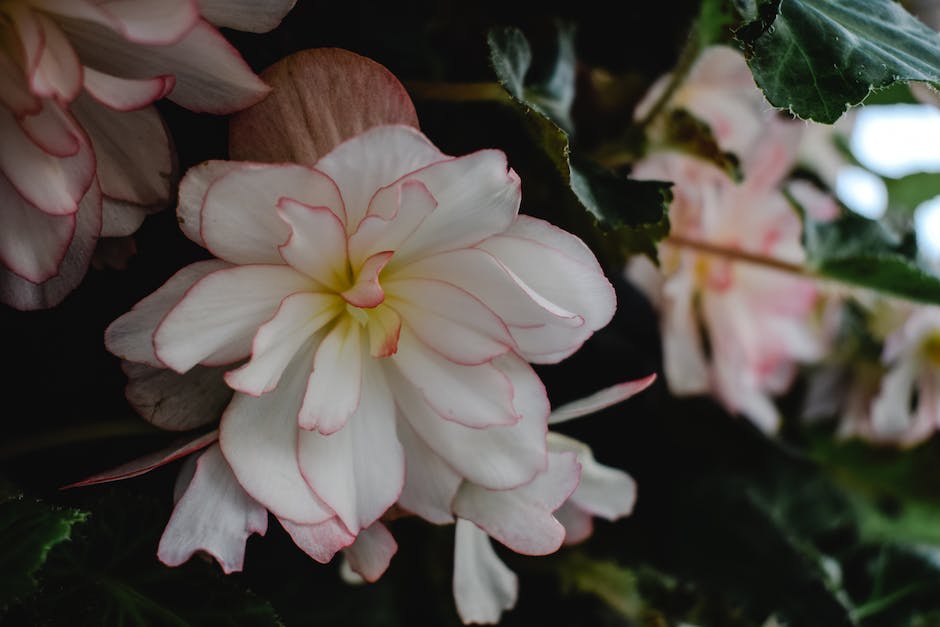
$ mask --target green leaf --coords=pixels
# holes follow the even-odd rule
[[[10,604],[24,598],[37,586],[36,575],[46,561],[49,551],[58,544],[70,539],[73,526],[86,520],[87,513],[74,509],[58,507],[39,501],[20,496],[0,502],[0,545],[3,549],[0,553],[0,612]]]
[[[915,211],[922,203],[940,195],[940,172],[920,172],[897,178],[884,178],[888,196],[888,206],[885,218],[890,226],[900,232],[909,232],[913,227],[913,220]]]
[[[157,542],[170,513],[170,503],[163,504],[125,490],[115,490],[92,506],[91,520],[76,530],[72,542],[58,546],[50,552],[43,570],[40,591],[28,603],[13,609],[12,620],[27,624],[47,624],[76,626],[117,627],[164,625],[176,627],[219,626],[272,627],[281,623],[269,604],[243,588],[239,575],[224,575],[216,564],[196,556],[180,567],[170,568],[161,564],[156,557]]]
[[[834,123],[847,108],[865,100],[871,91],[887,87],[897,82],[910,80],[940,83],[940,36],[910,14],[895,0],[762,0],[757,4],[756,18],[752,9],[746,9],[742,16],[752,21],[735,34],[745,44],[748,61],[757,83],[773,106],[790,110],[799,117],[825,123]]]
[[[531,96],[545,90],[539,86],[527,88],[525,81],[532,62],[531,48],[522,32],[512,27],[493,28],[488,35],[491,63],[500,83],[510,95],[515,106],[524,119],[528,132],[547,155],[581,206],[592,218],[596,226],[612,238],[621,256],[628,253],[641,252],[655,258],[657,242],[668,233],[667,207],[671,200],[670,183],[650,181],[636,181],[615,174],[591,162],[572,156],[568,136],[557,123],[548,116],[545,101]],[[552,73],[553,91],[565,94],[559,76],[563,76],[573,90],[574,72]],[[566,59],[567,44],[559,44],[560,60]],[[562,32],[561,39],[565,40],[571,34]]]
[[[610,560],[595,559],[581,552],[573,551],[567,553],[559,560],[556,569],[560,578],[563,593],[577,592],[596,596],[620,615],[629,619],[638,619],[644,607],[644,603],[639,593],[637,577],[632,571]]]

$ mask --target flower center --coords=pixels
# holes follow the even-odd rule
[[[935,332],[928,336],[922,345],[922,352],[928,362],[933,366],[940,367],[940,332]]]

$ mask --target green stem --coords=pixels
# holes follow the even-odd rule
[[[693,26],[665,89],[643,118],[639,120],[638,126],[645,129],[651,124],[668,104],[674,94],[687,77],[702,49],[702,43],[697,20]]]
[[[884,611],[904,598],[928,587],[930,583],[921,581],[913,583],[880,598],[865,603],[851,611],[851,616],[854,622],[861,621],[867,618]]]
[[[0,461],[18,457],[38,451],[70,444],[113,438],[148,435],[164,432],[141,420],[129,420],[119,421],[102,421],[56,431],[37,434],[0,445]]]
[[[481,82],[455,83],[424,81],[408,81],[405,86],[410,95],[417,100],[430,100],[454,102],[507,102],[511,100],[507,92],[497,82]]]

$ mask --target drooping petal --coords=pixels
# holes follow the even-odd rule
[[[105,345],[110,352],[127,361],[140,363],[156,368],[165,368],[154,353],[152,337],[161,321],[195,283],[211,273],[231,266],[220,260],[208,260],[197,262],[185,267],[172,276],[165,284],[135,305],[132,309],[110,324],[105,331]]]
[[[86,65],[90,65],[103,72],[121,77],[141,79],[170,74],[175,77],[175,85],[168,97],[178,104],[193,111],[225,114],[250,106],[265,96],[270,90],[251,70],[225,38],[206,22],[199,20],[182,39],[172,45],[154,45],[130,43],[119,34],[100,25],[71,19],[63,27]]]
[[[390,358],[401,373],[422,396],[441,418],[471,427],[480,428],[498,425],[512,425],[522,417],[513,406],[514,390],[509,378],[498,368],[489,362],[472,365],[456,364],[411,338],[400,341],[398,352]]]
[[[493,361],[509,379],[514,391],[513,405],[522,417],[515,425],[472,428],[444,419],[429,406],[419,391],[402,376],[389,369],[396,401],[400,404],[401,414],[425,443],[462,476],[476,483],[495,489],[510,489],[531,481],[535,474],[544,469],[546,462],[545,435],[547,431],[548,400],[541,382],[528,365],[511,352]]]
[[[376,582],[386,570],[398,547],[397,543],[384,524],[376,522],[369,527],[360,531],[354,543],[349,547],[345,549],[344,553],[350,568],[368,582]]]
[[[0,269],[0,301],[21,310],[31,310],[52,307],[62,302],[83,279],[93,255],[101,228],[101,194],[97,184],[92,184],[79,204],[79,210],[75,216],[75,228],[65,253],[60,262],[56,276],[38,284],[29,281],[13,273]]]
[[[407,420],[399,419],[397,423],[397,435],[405,451],[406,467],[404,487],[398,501],[398,505],[434,524],[446,524],[454,521],[451,511],[451,504],[462,479],[438,454],[425,443]]]
[[[330,435],[301,430],[298,436],[297,456],[304,478],[316,493],[338,516],[351,533],[356,534],[376,521],[399,498],[404,480],[404,454],[395,432],[395,403],[380,366],[371,360],[364,362],[362,385],[370,393],[362,395],[357,411],[350,417],[345,427]]]
[[[308,384],[297,422],[302,429],[315,430],[324,435],[329,435],[343,428],[347,421],[359,408],[363,394],[363,360],[362,331],[357,321],[346,315],[323,339],[317,350]],[[371,394],[371,390],[365,389],[365,395]]]
[[[200,239],[210,251],[221,258],[240,264],[263,263],[284,263],[279,250],[291,234],[290,225],[278,216],[277,207],[282,197],[313,207],[329,207],[339,216],[343,215],[342,200],[334,183],[320,172],[296,165],[241,164],[238,168],[215,179],[209,186],[202,203],[200,219]]]
[[[121,78],[109,75],[85,66],[84,71],[84,88],[96,101],[114,111],[130,111],[142,108],[165,96],[172,88],[175,83],[174,78],[170,75],[138,80]]]
[[[632,512],[636,497],[636,482],[623,471],[600,464],[596,461],[590,448],[581,442],[560,434],[550,432],[548,436],[548,447],[551,452],[569,452],[574,454],[581,467],[581,477],[579,485],[568,501],[589,513],[611,521],[628,515]]]
[[[309,343],[298,352],[274,391],[257,398],[236,393],[222,418],[219,431],[221,449],[241,485],[250,495],[278,517],[300,524],[319,524],[332,518],[336,515],[316,496],[301,474],[296,454],[298,440],[297,415],[307,380],[308,365],[312,360],[312,347]]]
[[[505,232],[490,238],[480,244],[481,248],[491,253],[532,290],[556,305],[583,318],[588,329],[597,330],[606,325],[612,317],[616,306],[614,291],[590,249],[578,238],[546,222],[526,216],[519,216]],[[541,354],[532,349],[524,356],[530,361],[541,363],[554,363],[574,352],[581,344],[574,344],[561,351]]]
[[[652,374],[640,379],[624,382],[601,390],[584,398],[566,404],[553,409],[549,417],[549,424],[556,424],[597,412],[623,401],[648,388],[656,380],[656,375]]]
[[[283,59],[263,72],[262,78],[275,89],[270,96],[254,107],[235,116],[230,127],[230,152],[233,159],[269,162],[292,162],[311,166],[342,142],[359,135],[373,126],[389,124],[401,124],[417,128],[418,124],[413,104],[401,84],[387,69],[371,60],[348,51],[330,48],[301,51]],[[400,174],[377,186],[366,185],[370,194],[383,184],[388,184],[398,178]],[[425,147],[439,154],[434,147]],[[362,167],[364,173],[372,168]]]
[[[144,364],[124,361],[121,366],[129,380],[125,390],[126,399],[144,419],[160,428],[173,431],[186,431],[214,422],[221,416],[233,395],[232,389],[225,384],[223,368],[212,368],[197,366],[182,375],[166,368],[157,368]]]
[[[376,191],[397,181],[407,174],[435,162],[448,159],[420,132],[409,126],[397,125],[374,127],[341,143],[318,161],[316,167],[332,178],[342,192],[345,203],[347,232],[353,233],[366,215],[371,200]],[[427,186],[433,195],[434,190]]]
[[[277,214],[290,228],[290,235],[286,242],[279,247],[280,255],[286,263],[334,291],[340,291],[346,279],[347,263],[345,228],[340,218],[329,207],[308,205],[289,198],[282,198],[277,204]]]
[[[309,556],[318,562],[324,564],[330,562],[337,552],[351,545],[356,539],[335,516],[323,522],[312,524],[300,524],[284,519],[278,520],[291,537],[295,544]]]
[[[467,482],[461,486],[453,505],[454,515],[474,522],[491,536],[516,552],[529,555],[542,555],[554,552],[561,546],[565,534],[564,527],[552,516],[552,512],[561,506],[577,487],[580,477],[580,468],[573,453],[549,453],[548,470],[537,475],[533,481],[516,489],[495,491]]]
[[[63,487],[65,489],[101,484],[136,477],[207,447],[218,441],[218,431],[212,431],[198,436],[191,436],[179,441],[167,448],[147,455],[109,470]]]
[[[274,315],[282,300],[291,294],[308,290],[310,279],[286,266],[249,265],[221,269],[206,276],[193,285],[160,323],[153,335],[156,356],[162,363],[178,372],[184,372],[198,363],[206,365],[219,365],[235,361],[248,355],[251,348],[251,339],[260,326]]]
[[[255,396],[271,391],[277,384],[283,372],[295,354],[312,335],[328,323],[342,311],[342,301],[334,295],[303,292],[290,295],[282,301],[275,316],[260,327],[252,342],[252,356],[250,361],[239,369],[228,372],[224,379],[233,389]]]
[[[218,561],[225,573],[240,571],[243,565],[246,539],[253,533],[264,535],[267,529],[268,514],[266,509],[250,497],[239,485],[216,444],[199,457],[193,478],[182,497],[176,505],[160,541],[157,556],[167,566],[176,566],[186,562],[197,550],[209,553]]]
[[[232,161],[213,160],[204,162],[191,168],[187,171],[179,185],[179,203],[177,209],[177,218],[181,229],[191,240],[206,248],[201,232],[202,226],[202,208],[209,186],[218,179],[232,171],[241,168],[242,164]]]
[[[264,33],[272,30],[279,25],[284,16],[292,9],[297,0],[197,0],[202,17],[217,26],[230,28],[241,31],[256,33]]]
[[[498,557],[486,533],[471,522],[458,519],[455,529],[453,591],[458,613],[465,624],[473,623],[494,624],[498,622],[503,612],[514,607],[518,596],[518,578]]]
[[[408,179],[422,182],[437,202],[437,208],[422,221],[411,237],[403,243],[396,253],[399,264],[438,252],[471,246],[506,230],[516,218],[521,200],[521,184],[518,175],[508,167],[505,154],[497,150],[483,150],[464,156],[437,162],[407,175]]]
[[[84,96],[74,101],[72,110],[88,134],[95,152],[98,179],[104,195],[116,200],[152,208],[161,208],[169,203],[174,169],[173,156],[167,129],[156,109],[149,107],[135,111],[121,112],[113,111]],[[134,232],[112,232],[106,236],[128,235]]]
[[[513,348],[514,342],[505,324],[496,314],[472,295],[456,286],[444,281],[424,279],[391,280],[385,283],[385,289],[394,296],[389,299],[389,305],[399,313],[407,326],[425,345],[452,362],[467,365],[480,365]]]
[[[553,515],[565,528],[565,537],[564,542],[565,546],[577,544],[586,540],[593,534],[594,526],[592,515],[586,511],[581,509],[570,500],[562,505]]]

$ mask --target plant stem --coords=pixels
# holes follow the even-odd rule
[[[133,420],[129,419],[118,421],[103,421],[45,433],[40,433],[0,445],[0,461],[18,457],[41,450],[71,444],[110,438],[149,435],[164,432],[141,420]]]
[[[672,234],[662,242],[674,246],[692,249],[704,253],[723,257],[735,260],[774,269],[783,272],[809,278],[819,278],[814,272],[800,265],[787,262],[737,249],[723,247],[718,245],[688,238],[676,234]]]
[[[424,81],[408,81],[405,88],[415,100],[430,100],[454,102],[508,102],[510,98],[507,92],[496,82],[483,82],[455,83]]]
[[[659,115],[669,102],[676,91],[685,80],[700,52],[702,47],[701,38],[699,34],[698,21],[696,21],[681,52],[676,66],[671,75],[667,86],[645,115],[636,124],[641,128],[646,128]]]

